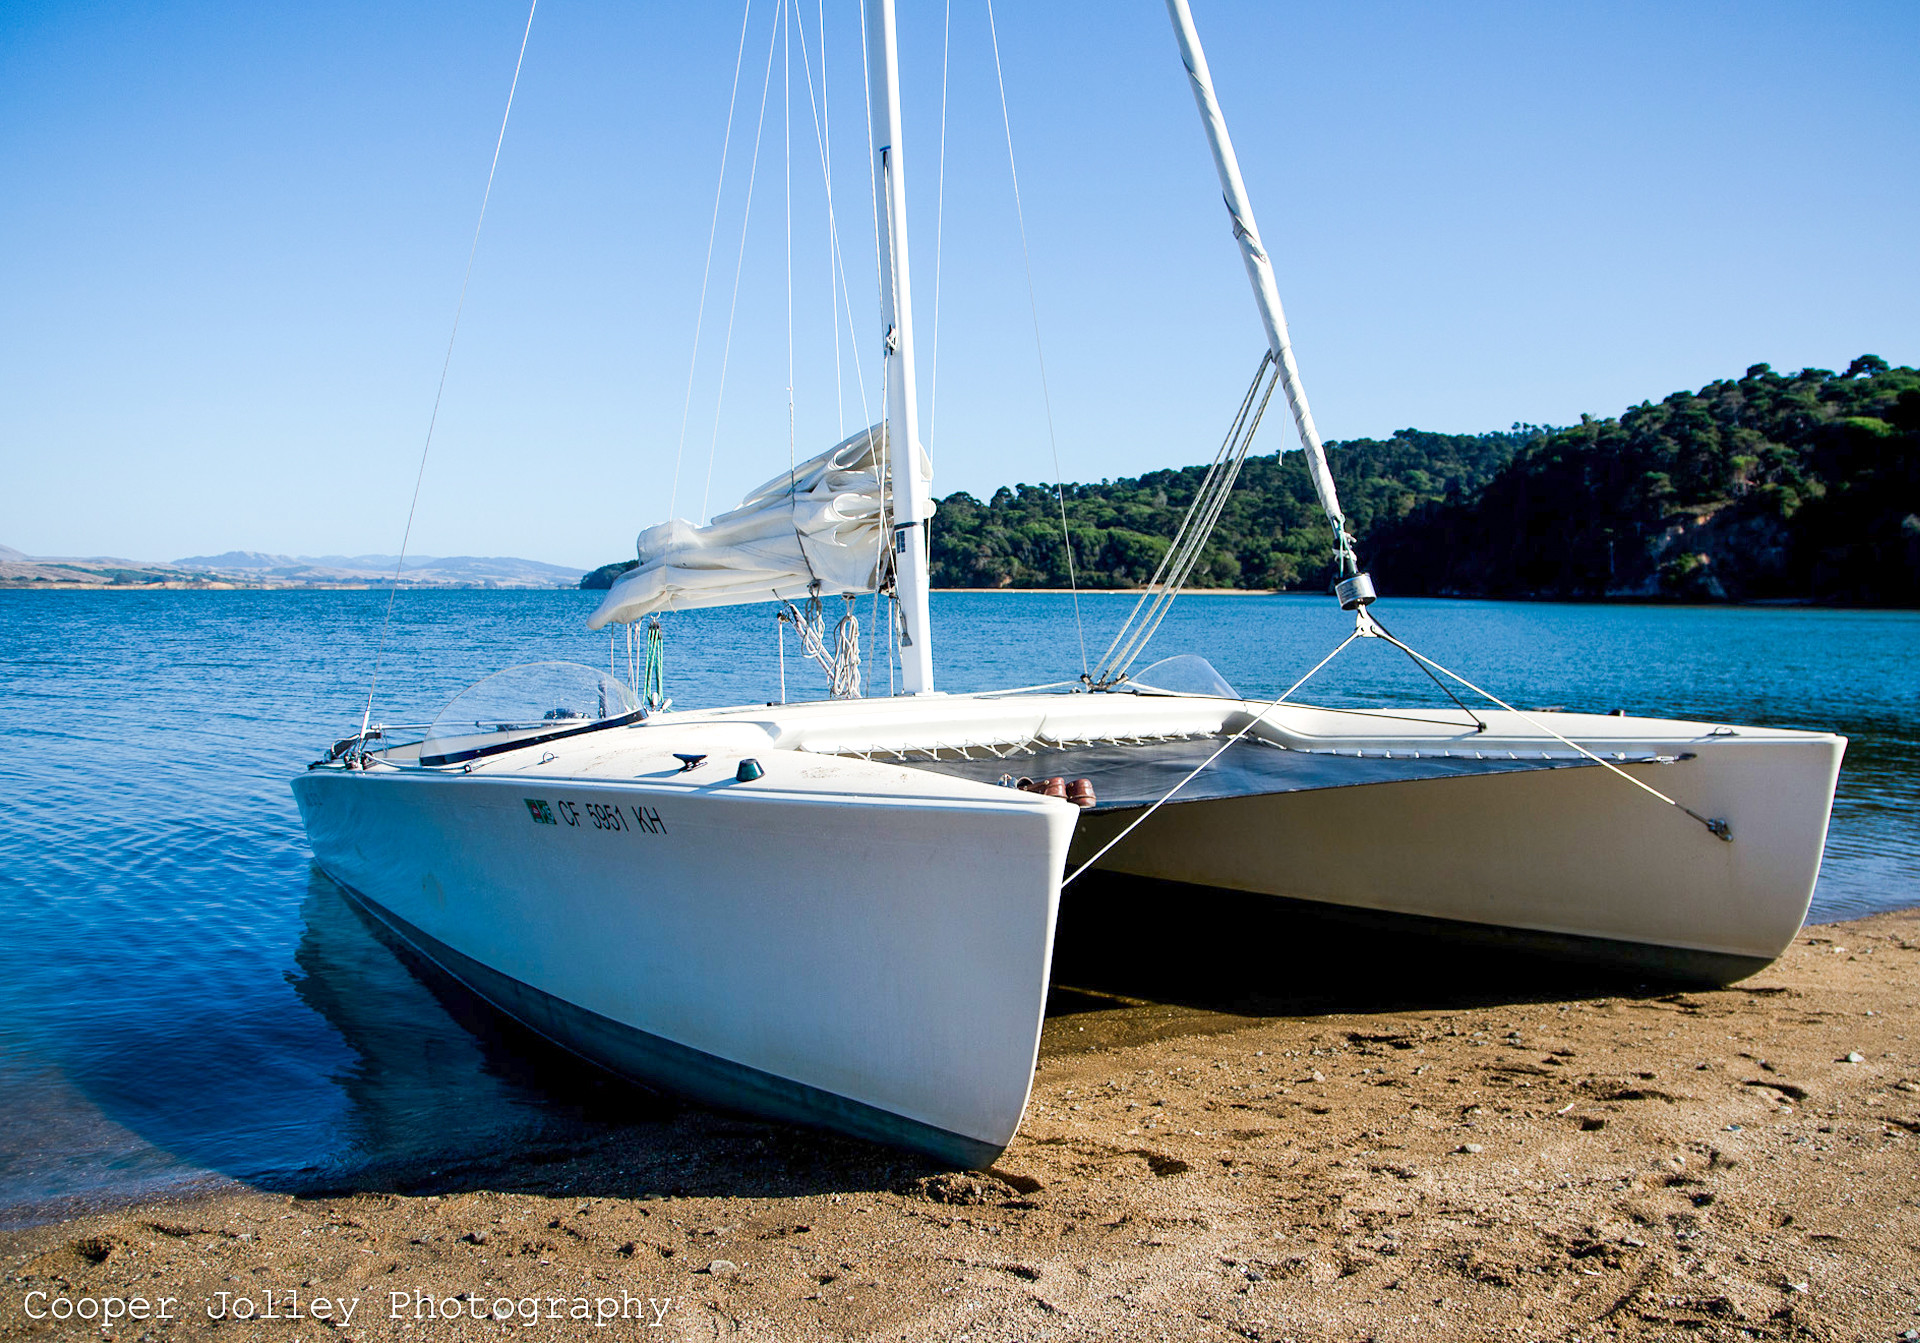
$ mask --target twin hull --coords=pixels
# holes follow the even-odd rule
[[[1011,1141],[1029,1092],[1045,1001],[1061,878],[1140,813],[1136,806],[1083,814],[1065,802],[937,772],[947,742],[1086,739],[1100,714],[1109,734],[1221,733],[1242,725],[1254,710],[1228,700],[1056,697],[942,699],[936,724],[912,700],[689,714],[448,769],[318,767],[292,785],[320,866],[422,953],[533,1029],[609,1068],[728,1106],[812,1123],[982,1167]],[[1661,758],[1624,768],[1733,832],[1724,843],[1693,818],[1594,765],[1171,802],[1100,861],[1105,870],[1537,938],[1666,971],[1730,980],[1775,958],[1802,924],[1817,873],[1844,740],[1828,735],[1554,714],[1557,730]],[[1294,751],[1388,753],[1553,744],[1517,721],[1486,735],[1290,708],[1256,722],[1254,736]],[[871,734],[901,741],[919,733],[925,769],[877,761]],[[682,773],[672,750],[708,750],[707,764]],[[765,777],[736,782],[733,767],[751,754]],[[1045,773],[1044,751],[1009,772]]]

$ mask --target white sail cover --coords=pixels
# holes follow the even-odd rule
[[[629,623],[656,612],[875,591],[889,538],[884,535],[883,474],[887,444],[884,424],[876,424],[750,492],[740,505],[701,528],[679,518],[647,529],[637,539],[639,566],[619,578],[587,622],[595,631],[612,622]],[[916,466],[923,481],[931,482],[931,463],[921,451]]]

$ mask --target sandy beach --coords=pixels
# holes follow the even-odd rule
[[[1407,947],[1384,961],[1364,947],[1317,946],[1300,929],[1141,925],[1127,953],[1066,938],[1030,1106],[1019,1137],[991,1173],[955,1174],[873,1147],[668,1102],[587,1150],[476,1153],[466,1167],[364,1174],[344,1189],[293,1195],[238,1187],[0,1234],[0,1339],[62,1339],[1056,1339],[1920,1339],[1920,954],[1920,912],[1806,929],[1778,965],[1729,989],[1680,992]],[[1235,948],[1225,959],[1182,956],[1200,945]]]

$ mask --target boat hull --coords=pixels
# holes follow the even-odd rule
[[[1817,877],[1844,741],[1805,733],[1788,739],[1695,741],[1672,762],[1622,767],[1706,818],[1726,821],[1732,841],[1720,840],[1696,819],[1597,766],[1418,780],[1167,804],[1100,860],[1099,870],[1164,881],[1267,895],[1361,915],[1402,918],[1428,932],[1727,983],[1776,959],[1802,925]],[[1127,809],[1086,818],[1069,862],[1077,866],[1140,814]]]
[[[1030,1086],[1047,986],[1061,870],[1075,814],[1063,804],[980,788],[986,798],[917,792],[915,772],[854,763],[847,766],[870,791],[854,797],[798,788],[569,779],[386,770],[315,770],[293,784],[319,866],[419,952],[530,1028],[608,1069],[719,1104],[912,1148],[957,1165],[984,1166],[1012,1139]],[[770,776],[799,770],[769,754]]]

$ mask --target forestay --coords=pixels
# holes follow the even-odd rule
[[[587,622],[593,630],[614,622],[633,622],[655,612],[874,592],[883,581],[893,510],[886,495],[887,437],[884,425],[875,425],[756,488],[738,507],[699,528],[679,518],[647,529],[637,539],[639,566],[620,577]],[[931,481],[931,465],[923,452],[914,453],[921,481]]]

